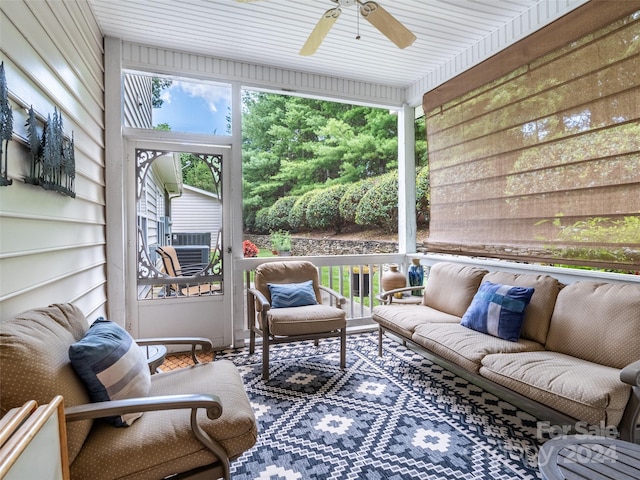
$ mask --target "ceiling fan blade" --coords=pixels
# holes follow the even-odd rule
[[[316,25],[303,46],[298,54],[305,56],[309,56],[315,53],[341,13],[341,9],[338,7],[327,10]]]
[[[369,1],[365,2],[358,2],[361,6],[360,11],[361,15],[397,46],[402,49],[412,45],[416,38],[416,36],[394,17],[374,1]]]

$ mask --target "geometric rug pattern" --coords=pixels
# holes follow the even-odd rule
[[[537,466],[536,418],[455,375],[395,341],[385,338],[383,358],[377,356],[377,332],[347,336],[347,369],[339,370],[339,339],[323,339],[317,348],[311,341],[271,346],[270,381],[261,381],[261,351],[259,345],[252,356],[244,349],[220,351],[216,357],[230,359],[238,366],[258,422],[258,440],[256,445],[231,464],[233,480],[252,479],[365,479],[369,480],[442,479],[503,480],[540,478]]]

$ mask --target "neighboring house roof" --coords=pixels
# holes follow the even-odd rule
[[[193,186],[185,184],[183,184],[183,195],[185,191],[186,192],[191,192],[194,194],[201,195],[205,197],[209,197],[219,202],[220,200],[218,194],[213,193]]]

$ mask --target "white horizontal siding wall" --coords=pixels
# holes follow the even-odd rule
[[[104,185],[104,98],[103,45],[102,36],[86,2],[78,1],[30,1],[13,0],[0,2],[0,60],[4,62],[11,104],[14,111],[14,140],[9,142],[8,155],[9,160],[8,173],[14,184],[0,188],[0,312],[3,319],[25,310],[58,302],[72,302],[78,305],[90,320],[106,312],[105,190]],[[63,118],[65,134],[74,135],[76,170],[75,187],[76,199],[23,182],[29,170],[28,149],[17,135],[24,136],[25,105],[32,105],[37,112],[45,117],[58,109]]]
[[[171,200],[171,213],[172,225],[171,229],[172,233],[211,233],[211,248],[215,248],[218,233],[222,227],[222,206],[218,198],[213,194],[185,185],[182,195]]]

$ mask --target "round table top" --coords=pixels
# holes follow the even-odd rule
[[[593,480],[604,479],[619,479],[640,480],[640,445],[611,438],[588,435],[572,435],[551,439],[540,448],[538,459],[540,472],[544,480],[587,479]]]
[[[163,345],[145,345],[139,347],[144,353],[151,372],[153,375],[157,370],[163,363],[167,353],[167,348]]]

